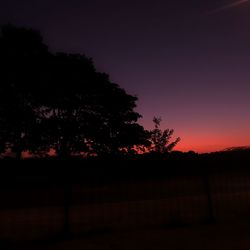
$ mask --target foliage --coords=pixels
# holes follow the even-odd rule
[[[40,69],[40,65],[43,60],[48,54],[47,46],[43,43],[42,38],[37,31],[7,25],[2,27],[0,37],[0,56],[1,74],[0,97],[0,131],[1,151],[4,152],[9,148],[17,154],[17,158],[20,158],[22,151],[30,149],[32,146],[37,133],[36,128],[37,121],[32,102],[32,87],[37,80]]]
[[[144,143],[147,139],[147,134],[143,127],[136,122],[141,116],[135,110],[137,97],[127,94],[125,90],[115,83],[111,82],[108,75],[97,71],[91,59],[81,54],[51,53],[38,32],[31,30],[8,25],[2,27],[0,38],[0,57],[2,68],[2,83],[0,89],[0,122],[0,148],[3,152],[9,149],[20,157],[22,152],[26,150],[39,154],[54,149],[57,154],[62,157],[83,152],[91,154],[98,154],[115,153],[125,147],[130,148],[134,145]]]
[[[180,138],[179,137],[172,142],[170,142],[171,139],[174,132],[174,130],[172,129],[168,129],[162,130],[160,129],[160,125],[162,120],[161,117],[154,117],[153,120],[154,125],[154,129],[150,131],[151,139],[150,139],[152,144],[151,145],[149,149],[150,152],[165,153],[170,152],[176,145],[180,140]]]

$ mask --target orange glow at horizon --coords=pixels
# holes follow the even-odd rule
[[[237,135],[233,136],[217,135],[202,134],[204,135],[184,135],[182,140],[178,143],[174,149],[175,150],[186,152],[191,150],[196,152],[199,153],[205,153],[224,150],[225,149],[231,147],[245,146],[249,146],[250,144],[250,138],[245,137],[243,138]]]
[[[169,128],[174,129],[174,133],[170,142],[174,141],[177,137],[181,138],[180,142],[175,146],[173,150],[181,151],[185,152],[192,151],[199,153],[206,153],[218,151],[221,151],[227,148],[236,147],[250,146],[250,126],[247,119],[244,123],[244,118],[239,115],[233,115],[232,111],[230,114],[214,115],[204,115],[197,118],[195,117],[180,117],[169,114],[162,116],[162,122],[159,129],[163,130]],[[154,125],[150,116],[144,117],[138,122],[148,130],[152,130]],[[164,118],[166,117],[173,117],[170,119]]]

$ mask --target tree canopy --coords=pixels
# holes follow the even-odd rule
[[[43,42],[42,38],[38,32],[33,30],[23,28],[19,28],[9,25],[1,27],[0,40],[0,57],[1,73],[0,96],[0,125],[1,151],[4,152],[9,149],[16,153],[19,159],[22,151],[30,149],[34,143],[35,136],[37,135],[36,126],[35,127],[37,120],[35,111],[32,101],[32,89],[36,82],[38,82],[39,76],[38,70],[42,61],[48,56],[48,51],[47,47]]]
[[[82,54],[51,53],[38,31],[6,25],[1,28],[0,41],[1,82],[0,89],[0,151],[10,150],[16,153],[19,159],[23,150],[41,154],[54,149],[57,154],[62,157],[82,152],[92,154],[117,153],[124,147],[128,148],[148,142],[148,133],[137,122],[141,116],[133,109],[136,107],[137,97],[130,95],[118,85],[110,80],[108,75],[97,71],[91,59]]]

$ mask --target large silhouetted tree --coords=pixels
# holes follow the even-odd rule
[[[135,144],[144,142],[147,138],[143,127],[136,123],[140,115],[134,111],[136,104],[137,98],[128,94],[116,84],[110,81],[108,75],[96,71],[91,59],[79,54],[58,54],[54,56],[49,64],[46,85],[43,85],[44,89],[39,91],[38,99],[42,92],[46,96],[46,100],[41,99],[42,108],[40,113],[45,136],[47,143],[50,147],[55,149],[59,156],[64,157],[73,153],[86,152],[97,154],[110,153],[115,153],[124,147],[130,147]]]
[[[52,149],[61,157],[65,157],[75,153],[86,152],[94,154],[116,153],[125,147],[131,147],[135,144],[141,144],[147,141],[147,134],[137,121],[140,116],[135,110],[137,98],[128,94],[115,83],[111,82],[107,74],[97,72],[92,60],[83,55],[59,53],[55,54],[50,53],[38,32],[27,29],[10,26],[2,26],[0,40],[0,51],[2,70],[1,83],[0,136],[0,149],[4,150],[10,148],[20,158],[22,151],[27,150],[38,153]]]

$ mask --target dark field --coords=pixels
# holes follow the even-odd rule
[[[1,249],[162,249],[233,249],[249,249],[250,236],[250,172],[244,163],[241,168],[232,166],[227,167],[209,168],[199,162],[194,162],[193,166],[187,167],[166,168],[156,167],[152,172],[152,168],[145,167],[143,173],[141,166],[135,171],[120,165],[116,161],[116,168],[110,167],[78,167],[76,163],[72,168],[54,166],[54,169],[47,167],[41,169],[40,162],[35,166],[35,161],[19,167],[4,168],[1,175],[0,242]],[[67,237],[63,234],[65,225],[65,213],[68,213],[69,231]]]
[[[244,250],[248,250],[250,243],[249,235],[250,229],[248,224],[244,223],[234,223],[233,225],[229,224],[217,225],[207,225],[191,227],[181,227],[169,229],[163,228],[143,229],[109,232],[99,232],[92,234],[83,235],[83,236],[68,240],[41,241],[24,243],[22,244],[13,242],[10,246],[13,249],[17,250],[21,249],[54,250],[60,249],[63,250],[86,250],[136,250],[140,249],[153,250],[164,250],[168,249],[175,250],[191,249],[198,250],[202,249],[207,250],[215,250],[224,249],[233,250],[237,249]]]

